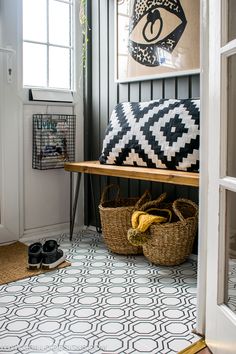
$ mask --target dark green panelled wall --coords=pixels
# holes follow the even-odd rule
[[[117,103],[127,101],[145,101],[162,98],[198,98],[200,94],[199,75],[186,76],[127,83],[123,84],[118,84],[114,82],[114,6],[115,0],[88,0],[88,16],[90,29],[89,34],[90,37],[85,80],[85,159],[98,159],[102,146],[105,130],[112,110]],[[151,190],[154,197],[162,192],[166,191],[171,198],[180,197],[186,197],[198,202],[198,190],[194,188],[157,183],[148,183],[143,181],[127,180],[112,178],[101,178],[93,176],[93,183],[97,205],[99,202],[100,196],[105,184],[113,182],[119,184],[123,195],[133,196],[140,195],[144,189],[148,188]],[[87,178],[85,184],[85,224],[95,225],[95,219],[92,210],[91,194]]]

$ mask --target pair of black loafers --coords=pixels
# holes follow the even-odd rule
[[[55,240],[47,240],[43,245],[39,242],[34,243],[29,246],[28,251],[28,268],[31,269],[38,269],[42,267],[42,268],[47,269],[51,269],[56,267],[64,261],[66,257],[61,249],[58,248],[59,246]]]

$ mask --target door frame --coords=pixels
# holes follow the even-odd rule
[[[2,52],[1,54],[0,69],[3,73],[1,82],[0,95],[1,106],[0,113],[0,161],[1,165],[0,170],[1,176],[0,181],[1,199],[0,203],[1,209],[0,234],[0,244],[10,242],[19,239],[19,169],[18,126],[17,112],[14,112],[15,104],[11,103],[8,97],[14,98],[14,94],[12,94],[12,88],[6,84],[6,68],[9,58],[13,59],[14,54],[9,54]]]
[[[224,140],[226,136],[226,124],[222,120],[222,111],[225,107],[226,92],[222,90],[226,82],[225,71],[222,76],[223,62],[223,58],[222,54],[226,52],[220,48],[225,47],[222,43],[222,37],[225,33],[225,24],[221,25],[222,21],[226,15],[222,4],[227,1],[201,0],[208,8],[207,23],[203,24],[202,30],[205,32],[201,39],[206,43],[203,63],[202,90],[203,118],[204,130],[201,142],[202,160],[202,166],[205,166],[205,170],[201,169],[201,174],[205,179],[205,183],[200,193],[204,193],[203,188],[206,188],[206,195],[201,204],[202,211],[205,210],[205,215],[199,224],[206,222],[204,229],[208,230],[199,237],[204,244],[203,237],[205,237],[205,252],[206,257],[204,261],[204,252],[202,249],[201,262],[206,262],[206,273],[205,294],[206,298],[205,307],[206,316],[205,328],[206,342],[210,349],[217,353],[234,353],[236,320],[234,316],[227,306],[222,303],[223,296],[222,287],[222,276],[224,269],[224,243],[222,230],[224,218],[221,218],[221,223],[218,222],[222,216],[222,206],[224,199],[219,189],[222,184],[222,170],[225,154],[225,148],[221,144]]]
[[[200,172],[199,195],[199,225],[198,248],[198,266],[197,289],[197,306],[196,327],[195,329],[197,333],[204,336],[206,329],[206,288],[207,256],[207,237],[208,215],[207,217],[208,209],[208,182],[209,178],[208,167],[208,138],[209,124],[208,120],[209,114],[209,78],[208,74],[209,68],[209,54],[208,50],[209,42],[209,9],[208,0],[201,0],[200,7],[200,102],[201,106],[200,109],[201,113],[200,138],[201,143],[200,148]]]
[[[0,22],[2,35],[1,42],[2,47],[13,49],[13,53],[9,54],[2,52],[0,54],[0,68],[1,72],[0,91],[1,102],[0,107],[0,113],[1,117],[0,122],[0,170],[1,176],[0,180],[1,198],[0,206],[1,210],[0,239],[0,244],[7,243],[18,240],[22,232],[23,221],[22,216],[22,193],[23,171],[22,144],[23,138],[22,121],[23,107],[21,98],[19,96],[19,82],[21,82],[20,73],[18,69],[21,64],[21,55],[19,37],[19,25],[18,16],[20,7],[16,7],[14,2],[3,0],[1,6]],[[8,82],[7,71],[10,62],[12,73],[12,82]],[[14,19],[11,21],[7,20],[10,18]]]

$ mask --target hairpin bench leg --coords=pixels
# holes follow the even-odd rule
[[[91,191],[92,201],[94,214],[95,216],[96,230],[98,233],[102,233],[102,230],[100,226],[99,225],[99,219],[98,212],[96,207],[94,191],[93,189],[92,176],[90,173],[89,176]]]
[[[74,198],[73,197],[73,172],[70,172],[70,242],[72,239],[74,226],[76,210],[78,201],[78,197],[79,193],[81,178],[81,173],[78,173],[77,177],[76,188]]]

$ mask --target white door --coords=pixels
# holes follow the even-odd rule
[[[14,90],[12,90],[11,84],[7,84],[7,77],[6,73],[7,67],[7,62],[12,55],[5,52],[3,48],[1,48],[0,55],[0,73],[1,78],[0,89],[0,244],[10,242],[19,239],[19,167],[18,163],[19,159],[18,124],[16,120],[17,113]]]
[[[208,156],[209,170],[208,199],[207,264],[207,285],[206,320],[206,342],[214,354],[236,354],[236,348],[236,20],[236,0],[209,0],[209,107]]]
[[[17,38],[16,34],[17,30],[9,20],[10,16],[10,12],[17,13],[14,9],[15,4],[6,0],[1,0],[0,5],[0,96],[0,244],[7,243],[19,239],[20,233],[20,201],[19,197],[20,183],[20,171],[19,167],[21,163],[20,159],[21,153],[21,147],[19,141],[20,121],[19,116],[22,109],[22,104],[18,94],[17,60]],[[14,49],[14,53],[3,50],[10,46]],[[12,77],[7,77],[8,69],[11,69]],[[15,24],[18,22],[15,13]]]

